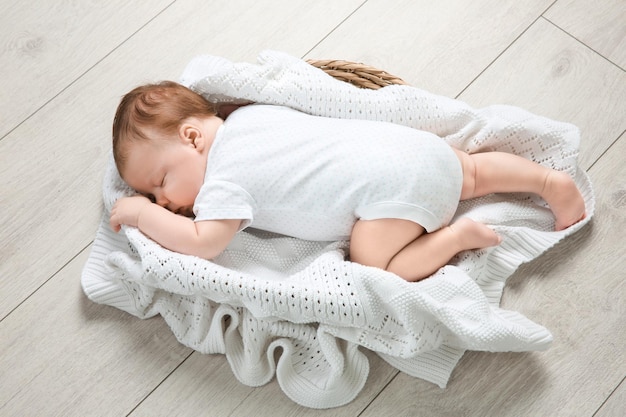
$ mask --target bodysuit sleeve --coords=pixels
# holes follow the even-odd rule
[[[239,231],[248,226],[253,220],[256,206],[255,202],[251,195],[244,189],[240,186],[227,181],[214,180],[210,180],[204,183],[195,201],[193,209],[195,216],[195,221],[231,219],[240,219],[242,221]]]

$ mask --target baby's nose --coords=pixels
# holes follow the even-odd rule
[[[163,207],[165,207],[169,204],[169,200],[166,198],[161,194],[160,194],[155,197],[156,201],[157,204]]]

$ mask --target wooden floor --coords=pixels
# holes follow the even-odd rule
[[[105,1],[45,1],[28,3],[0,0],[0,416],[386,416],[626,416],[626,35],[626,2],[622,0],[449,0],[435,1],[395,0],[234,0],[227,2],[201,0]],[[137,83],[177,77],[195,54],[210,53],[238,61],[253,61],[260,50],[269,48],[308,58],[339,58],[368,63],[399,75],[416,87],[463,100],[476,107],[497,103],[518,105],[545,116],[574,123],[582,129],[580,162],[594,181],[598,203],[593,223],[537,260],[523,267],[510,280],[501,303],[505,308],[517,310],[552,330],[556,341],[548,352],[515,354],[467,352],[456,369],[446,390],[402,374],[370,353],[371,373],[363,392],[348,406],[324,412],[302,408],[285,397],[275,381],[258,388],[245,387],[234,378],[224,357],[201,355],[179,344],[161,318],[142,321],[110,307],[93,304],[82,294],[79,281],[102,211],[100,190],[110,139],[113,112],[121,95]]]

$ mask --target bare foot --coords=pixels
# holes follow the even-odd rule
[[[485,225],[468,218],[463,217],[449,226],[450,230],[459,235],[459,241],[461,246],[461,250],[478,249],[498,245],[501,241],[501,237],[491,229]]]
[[[555,231],[563,230],[583,219],[586,216],[584,200],[574,181],[568,174],[558,171],[552,171],[547,175],[543,191],[541,195],[546,201],[550,207],[556,219],[555,224]]]

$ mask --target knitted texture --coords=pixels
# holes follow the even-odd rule
[[[211,261],[167,251],[134,228],[124,227],[122,233],[114,234],[108,226],[109,211],[116,198],[133,193],[120,178],[111,157],[104,181],[105,212],[82,277],[83,290],[92,301],[111,305],[143,319],[160,313],[180,342],[200,352],[225,354],[237,379],[250,386],[264,385],[275,376],[282,389],[292,400],[307,407],[326,408],[347,404],[361,391],[370,368],[360,347],[370,349],[399,370],[445,387],[452,371],[465,350],[526,351],[548,349],[552,337],[548,330],[516,312],[500,309],[499,303],[506,280],[521,264],[533,259],[589,222],[594,212],[594,198],[589,178],[576,164],[579,134],[574,126],[540,117],[509,105],[475,110],[464,103],[407,86],[391,86],[378,90],[364,90],[336,80],[298,58],[268,50],[260,55],[257,64],[233,63],[222,58],[205,56],[192,60],[180,81],[214,102],[258,102],[284,105],[319,116],[383,120],[429,131],[456,147],[471,152],[499,150],[516,154],[570,174],[576,180],[586,202],[587,218],[564,231],[553,232],[554,220],[544,201],[534,196],[513,194],[493,195],[461,202],[455,217],[467,216],[489,225],[504,238],[501,246],[462,253],[426,280],[410,284],[390,273],[345,261],[346,242],[310,242],[253,230],[241,231],[223,254]],[[277,361],[274,354],[279,347],[282,351]]]

